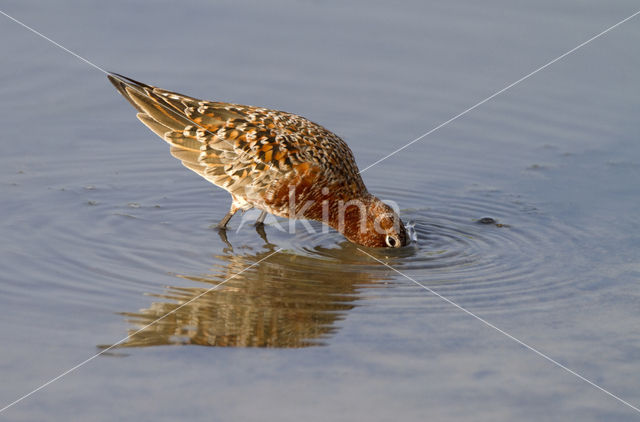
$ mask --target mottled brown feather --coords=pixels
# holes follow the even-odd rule
[[[244,201],[239,208],[245,209],[256,206],[277,215],[288,216],[285,204],[280,201],[265,201],[265,193],[288,188],[290,182],[297,180],[308,180],[309,166],[314,165],[314,174],[322,174],[327,183],[333,186],[334,194],[346,200],[366,194],[366,189],[360,176],[351,151],[344,141],[323,127],[300,116],[285,112],[258,107],[219,102],[206,101],[154,87],[120,76],[116,77],[110,76],[110,80],[139,112],[138,118],[155,133],[171,145],[171,154],[181,160],[185,166]]]

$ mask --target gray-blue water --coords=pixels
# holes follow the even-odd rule
[[[227,246],[210,226],[227,212],[230,196],[181,166],[162,141],[142,125],[102,73],[0,15],[0,117],[2,125],[0,171],[0,408],[172,310],[169,316],[0,414],[0,420],[168,420],[397,421],[453,420],[496,421],[636,421],[640,414],[364,255],[335,232],[282,232],[272,220],[266,227],[269,245],[239,216],[232,220]],[[403,219],[415,221],[419,242],[402,253],[378,254],[378,258],[632,404],[640,406],[640,94],[640,18],[635,18],[362,174],[370,192],[399,203]],[[99,66],[168,89],[207,99],[265,106],[301,114],[343,136],[363,168],[638,10],[634,1],[453,2],[157,2],[4,2],[1,9]],[[178,309],[184,303],[257,262],[218,289]],[[478,224],[482,217],[492,217],[498,224]],[[284,250],[259,262],[279,247]]]

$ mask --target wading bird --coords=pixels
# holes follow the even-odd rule
[[[409,240],[404,224],[392,208],[368,192],[360,175],[351,150],[341,138],[323,127],[295,114],[263,108],[222,102],[205,101],[151,86],[117,74],[110,74],[109,79],[118,90],[138,111],[137,118],[170,145],[172,155],[182,161],[183,165],[230,193],[233,199],[230,210],[217,226],[223,230],[237,210],[247,210],[254,207],[262,211],[257,223],[261,225],[267,213],[288,218],[302,218],[320,221],[339,231],[350,241],[364,246],[397,248],[408,244]]]

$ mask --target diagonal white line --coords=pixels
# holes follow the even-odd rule
[[[359,171],[362,173],[390,157],[403,150],[434,132],[438,130],[461,117],[490,100],[529,78],[544,69],[548,67],[586,45],[636,16],[640,14],[640,10],[631,15],[608,28],[554,59],[519,79],[465,110],[423,134],[371,164]]]
[[[500,333],[524,347],[557,366],[582,380],[620,402],[634,410],[640,413],[640,408],[633,405],[600,386],[574,371],[558,362],[542,352],[501,329],[479,316],[456,303],[432,289],[419,282],[413,278],[396,269],[390,265],[361,249],[356,248],[361,252],[383,265],[411,281],[420,287],[467,314]]]
[[[1,14],[33,33],[43,38],[59,48],[70,54],[89,65],[102,72],[108,75],[111,74],[102,68],[72,51],[68,49],[51,39],[27,25],[13,17],[4,12],[5,11],[0,10],[0,14]]]
[[[222,285],[263,261],[274,255],[283,249],[278,247],[278,249],[250,265],[221,282],[201,293],[172,310],[110,346],[104,349],[98,353],[88,358],[55,377],[0,409],[1,413],[18,403],[72,372],[83,366],[96,358],[121,344],[139,333],[177,311],[187,305],[191,303],[208,293],[219,288]]]
[[[129,82],[123,79],[117,75],[107,71],[101,67],[65,47],[26,24],[0,10],[0,13],[26,29],[51,43],[66,52],[82,61],[105,74],[115,78],[137,92],[145,96],[149,97],[146,92]],[[215,137],[216,135],[204,127],[190,119],[186,115],[182,114],[162,103],[156,103],[173,114],[188,121],[194,125],[202,129],[207,133]],[[264,165],[277,172],[280,171],[268,163],[263,162],[258,158],[254,156],[252,158],[259,163]],[[226,139],[218,138],[230,146],[235,149],[235,145],[230,142]],[[242,156],[249,153],[249,151],[241,151],[240,156]]]

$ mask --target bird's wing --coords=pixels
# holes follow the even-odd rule
[[[149,128],[171,145],[171,153],[187,167],[213,183],[227,190],[232,194],[251,199],[252,193],[271,185],[285,174],[287,179],[297,172],[307,171],[310,164],[330,173],[334,172],[337,179],[354,181],[354,189],[364,189],[351,151],[339,137],[319,125],[297,115],[268,109],[227,103],[206,101],[151,86],[120,75],[115,74],[108,77],[118,90],[138,111],[137,117]]]

